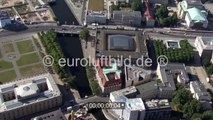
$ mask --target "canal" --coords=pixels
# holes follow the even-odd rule
[[[67,35],[57,34],[58,41],[66,58],[72,59],[83,58],[83,52],[81,47],[81,43],[79,39],[79,36],[75,36]],[[78,25],[78,23],[76,19],[65,2],[64,0],[56,0],[56,4],[52,5],[51,6],[52,9],[60,23],[61,24],[73,24]],[[76,76],[79,84],[77,84],[77,88],[82,98],[83,97],[86,95],[88,96],[92,94],[86,74],[86,71],[84,67],[80,66],[75,66],[77,67],[69,67],[69,70],[71,74]],[[98,119],[105,120],[107,120],[100,109],[98,110],[89,111]]]
[[[77,59],[80,58],[80,59],[83,58],[83,54],[80,41],[78,36],[65,35],[59,34],[56,36],[58,37],[58,41],[66,58],[68,58],[72,63],[72,61]],[[76,76],[77,80],[77,88],[79,92],[81,97],[85,97],[87,94],[87,96],[91,95],[91,91],[88,80],[86,75],[86,71],[84,66],[83,68],[81,65],[77,65],[75,66],[69,67],[69,70],[71,74]],[[70,65],[72,65],[71,62]]]
[[[83,58],[83,54],[80,41],[78,36],[74,36],[68,35],[57,34],[58,41],[66,58],[67,58],[70,60],[74,59]],[[60,24],[73,24],[78,25],[78,23],[76,19],[66,3],[65,0],[56,0],[56,3],[51,5],[51,7],[58,20]],[[85,68],[79,65],[78,66],[70,67],[69,66],[69,70],[71,74],[76,76],[77,80],[77,88],[81,97],[83,97],[88,96],[92,94],[86,74],[86,72]]]
[[[70,10],[68,6],[65,1],[66,0],[56,0],[56,3],[55,3],[50,6],[52,9],[60,24],[75,25],[79,25],[78,21],[76,19]]]

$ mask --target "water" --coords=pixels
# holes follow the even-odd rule
[[[56,3],[51,5],[51,7],[54,13],[57,17],[58,20],[60,24],[64,24],[73,25],[74,22],[74,25],[79,25],[78,21],[76,19],[66,3],[65,0],[56,0]]]
[[[58,41],[60,45],[65,56],[66,57],[70,60],[78,58],[83,58],[83,54],[80,41],[78,36],[74,36],[58,34]],[[86,71],[85,68],[79,65],[78,66],[70,67],[69,66],[69,70],[71,74],[76,76],[77,78],[77,88],[82,98],[83,97],[86,95],[88,96],[92,94],[91,91],[88,80],[86,75]]]

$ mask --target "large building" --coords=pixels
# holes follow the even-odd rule
[[[104,56],[114,58],[131,58],[132,60],[133,61],[139,58],[144,57],[148,57],[147,47],[146,46],[146,42],[140,32],[132,31],[128,31],[110,30],[102,30],[100,34],[100,39],[97,49],[99,53],[98,52],[97,57]]]
[[[208,24],[207,16],[208,14],[205,10],[200,0],[185,0],[183,1],[178,3],[178,15],[180,19],[184,19],[186,22],[187,27],[190,28],[207,28]]]
[[[190,84],[190,90],[193,95],[194,98],[198,100],[202,103],[204,108],[207,109],[212,109],[212,106],[211,108],[212,104],[211,97],[210,93],[207,92],[205,88],[202,84],[201,82],[197,81],[191,81]]]
[[[9,15],[6,10],[0,10],[0,28],[3,28],[7,25],[11,24],[11,20],[9,16]]]
[[[189,82],[189,78],[187,72],[186,73],[186,68],[184,64],[172,63],[167,64],[166,66],[162,66],[158,65],[157,70],[157,75],[159,79],[160,79],[162,83],[159,83],[159,87],[160,93],[158,94],[160,97],[161,98],[172,98],[173,96],[174,91],[176,90],[176,86],[174,81],[175,79],[175,77],[174,76],[178,74],[180,76],[179,80],[180,78],[181,83],[187,83]]]
[[[184,0],[178,3],[178,15],[180,19],[184,19],[186,15],[188,9],[195,7],[201,10],[204,10],[204,8],[200,0]]]
[[[188,9],[186,15],[185,20],[188,28],[207,28],[208,24],[207,16],[207,12],[204,10],[201,11],[200,9],[193,7],[195,8],[192,8]]]
[[[61,110],[62,109],[60,109],[50,112],[48,112],[48,113],[37,116],[31,119],[32,120],[67,120]]]
[[[102,12],[95,12],[87,11],[86,20],[86,24],[98,23],[99,24],[106,24],[106,18],[107,20],[106,16],[106,13]]]
[[[118,119],[127,120],[157,120],[155,119],[164,120],[170,120],[171,116],[171,112],[172,110],[169,103],[167,99],[154,99],[148,100],[138,97],[135,96],[139,93],[137,93],[137,89],[133,86],[131,86],[118,91],[112,92],[110,94],[110,102],[124,102],[126,106],[125,105],[125,109],[113,109],[109,110],[109,114],[110,112],[114,117],[115,115]]]
[[[51,108],[56,107],[62,104],[62,98],[61,93],[58,88],[53,78],[50,74],[44,74],[39,76],[38,76],[13,82],[6,84],[0,85],[0,119],[3,120],[13,120],[25,116],[39,112],[50,109]]]
[[[146,70],[140,67],[128,65],[126,65],[125,68],[125,85],[126,87],[139,85],[139,84],[149,81],[151,77],[151,72],[150,70]]]
[[[100,88],[101,86],[102,93],[106,93],[107,94],[113,91],[115,91],[121,89],[121,71],[118,66],[116,62],[110,61],[105,61],[98,59],[96,62],[96,77],[98,80]]]
[[[212,56],[213,52],[212,54],[213,48],[213,35],[212,37],[208,36],[210,37],[201,36],[197,36],[195,40],[195,47],[196,47],[200,57],[202,58],[200,59],[205,59],[203,58],[210,60],[212,59]]]
[[[118,91],[112,92],[110,94],[110,102],[124,102],[125,104],[125,109],[111,109],[112,113],[117,116],[117,118],[124,120],[144,120],[145,114],[145,107],[143,102],[141,98],[132,98],[135,97],[137,91],[136,91],[135,87],[129,87]]]
[[[120,11],[114,10],[112,14],[113,14],[111,20],[113,22],[116,24],[120,24],[134,26],[141,26],[142,16],[140,11]]]
[[[147,100],[144,102],[145,104],[146,111],[145,120],[171,120],[172,109],[169,103],[168,99],[150,99],[152,100]]]

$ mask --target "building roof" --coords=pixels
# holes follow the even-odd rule
[[[116,62],[115,63],[111,63],[110,67],[103,67],[102,70],[105,77],[107,81],[118,79],[120,79],[121,70],[117,68],[119,67],[118,66]]]
[[[142,35],[139,32],[135,31],[128,31],[112,30],[102,30],[101,32],[100,43],[98,47],[99,51],[100,51],[100,55],[102,55],[113,58],[117,58],[122,56],[123,58],[127,58],[131,57],[131,59],[138,58],[140,58],[142,56],[146,56],[147,54],[147,48],[145,44],[145,40],[144,40]],[[135,46],[135,51],[130,51],[124,50],[126,51],[116,50],[108,50],[107,44],[108,38],[111,35],[122,35],[129,36],[133,38],[134,38]]]
[[[202,84],[201,82],[197,81],[191,81],[190,84],[192,86],[189,86],[194,88],[194,92],[198,95],[199,98],[203,100],[207,100],[211,101],[211,95],[210,95]]]
[[[188,5],[202,5],[201,0],[184,0],[186,1]]]
[[[146,83],[136,86],[137,89],[139,93],[146,93],[146,92],[158,89],[158,86],[157,81],[153,81]]]
[[[15,88],[15,91],[16,95],[20,96],[21,97],[26,97],[32,95],[37,94],[37,93],[39,89],[37,85],[38,84],[32,83],[26,83],[28,84],[21,85]]]
[[[153,100],[149,100],[145,101],[145,105],[146,109],[150,109],[148,110],[153,109],[168,108],[171,108],[169,103],[168,99],[151,99]]]
[[[198,39],[201,45],[202,43],[204,46],[203,50],[204,49],[213,50],[213,36],[197,36],[196,40],[197,39]]]
[[[139,11],[129,11],[119,10],[115,10],[114,9],[113,14],[120,14],[124,16],[128,16],[137,17],[142,17],[141,12]]]
[[[108,50],[123,50],[134,51],[135,49],[135,42],[133,37],[125,35],[109,35],[108,38]]]
[[[5,10],[0,10],[0,20],[6,19],[10,19],[8,12]]]
[[[97,11],[103,11],[104,9],[104,0],[89,0],[88,5],[88,10]]]
[[[53,78],[50,74],[41,74],[43,75],[36,76],[13,82],[8,83],[6,84],[0,85],[0,112],[3,111],[13,109],[19,107],[23,107],[21,106],[31,104],[34,103],[42,101],[40,100],[45,100],[50,98],[52,97],[56,97],[61,96],[61,94]],[[11,90],[16,95],[14,96],[16,97],[8,101],[6,101],[2,98],[5,97],[2,95]],[[40,84],[42,82],[47,85],[47,90],[43,91],[38,88],[38,84]],[[6,90],[8,91],[5,91],[7,87],[11,89],[9,91],[9,89]],[[13,86],[13,89],[10,87]],[[20,96],[22,97],[17,97]],[[45,82],[44,81],[45,78]],[[34,96],[31,96],[32,95]]]
[[[126,102],[126,106],[125,107],[130,110],[132,111],[137,110],[145,110],[145,107],[143,102],[141,98],[136,98],[132,99],[128,99]]]
[[[151,73],[151,71],[150,70],[146,70],[140,67],[128,65],[124,67],[126,67],[126,80],[132,80],[136,78],[140,78],[139,77],[145,78],[146,75],[150,75]]]
[[[145,2],[146,8],[146,10],[144,14],[149,22],[149,20],[154,20],[151,12],[149,2]]]
[[[198,8],[194,7],[192,8],[190,8],[187,10],[191,19],[195,21],[207,21],[206,17],[203,15],[203,14]]]
[[[109,93],[111,94],[109,95],[114,97],[114,100],[111,102],[125,102],[125,109],[127,109],[131,111],[140,110],[145,110],[145,107],[143,102],[141,98],[128,98],[128,96],[136,95],[137,93],[137,91],[135,87],[134,86],[130,86],[132,87],[129,87],[116,91]]]

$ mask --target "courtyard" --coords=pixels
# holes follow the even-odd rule
[[[3,83],[9,82],[9,81],[21,79],[27,77],[33,76],[44,73],[45,71],[45,69],[41,61],[42,61],[37,48],[33,40],[31,39],[20,39],[22,40],[18,40],[2,41],[0,43],[0,82]]]

